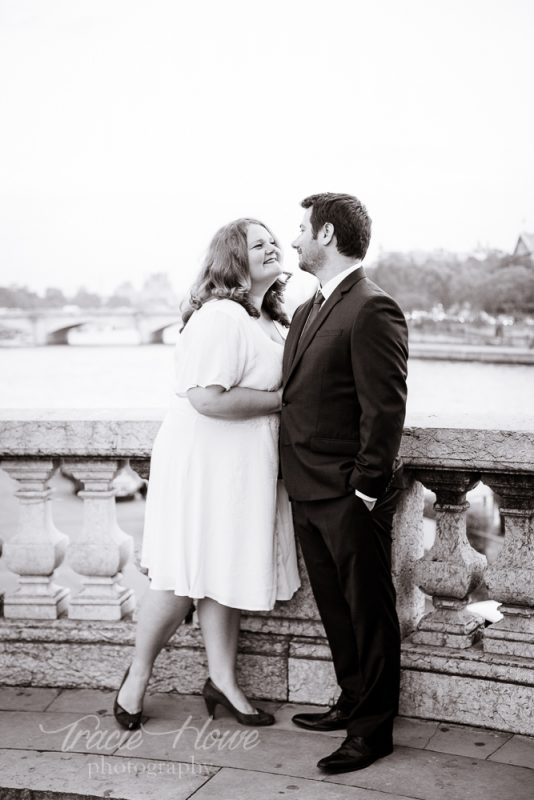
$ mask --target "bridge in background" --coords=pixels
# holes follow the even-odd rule
[[[138,332],[141,345],[162,343],[164,331],[168,328],[181,323],[181,316],[178,311],[163,310],[145,311],[122,309],[78,309],[74,310],[52,309],[37,309],[27,310],[16,309],[0,312],[0,329],[8,329],[31,338],[31,342],[34,346],[55,345],[69,345],[69,332],[90,324],[104,324],[113,326],[134,328]]]

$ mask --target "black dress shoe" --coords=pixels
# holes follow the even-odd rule
[[[362,737],[349,735],[338,749],[328,756],[320,760],[317,765],[322,771],[331,774],[354,771],[366,768],[378,759],[389,755],[393,750],[392,743],[388,742],[383,744],[379,747],[374,745],[370,746],[368,740]]]
[[[292,720],[295,725],[304,729],[314,731],[332,731],[342,729],[346,729],[350,718],[349,713],[335,705],[325,712],[313,713],[304,713],[293,715]]]

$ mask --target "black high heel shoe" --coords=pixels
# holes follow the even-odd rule
[[[113,713],[116,720],[123,728],[130,730],[135,730],[139,728],[142,720],[142,709],[139,711],[133,714],[125,710],[118,702],[118,695],[129,674],[130,667],[128,667],[124,675],[114,700]]]
[[[202,691],[209,717],[215,718],[215,708],[219,704],[225,707],[235,718],[240,724],[251,726],[267,726],[275,723],[275,719],[273,715],[261,709],[256,709],[257,713],[249,714],[244,713],[235,708],[225,695],[214,685],[210,678],[208,677]]]

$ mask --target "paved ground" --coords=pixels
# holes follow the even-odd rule
[[[269,800],[283,796],[313,800],[398,800],[409,798],[420,800],[534,800],[534,738],[405,718],[397,720],[394,754],[361,771],[327,778],[314,766],[319,758],[337,748],[342,733],[311,734],[293,727],[290,715],[307,707],[284,704],[262,704],[276,713],[277,724],[271,728],[254,730],[240,726],[219,706],[216,721],[209,720],[201,697],[156,693],[145,700],[147,719],[142,732],[126,732],[118,728],[111,714],[113,693],[105,691],[14,688],[0,687],[0,798],[71,800],[74,796],[136,800],[250,800]]]

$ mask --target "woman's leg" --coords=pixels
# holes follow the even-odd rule
[[[240,621],[240,611],[220,604],[210,598],[203,598],[197,602],[197,611],[208,659],[209,674],[212,681],[216,686],[238,710],[244,713],[254,713],[255,709],[250,703],[238,685],[236,677],[236,660]]]
[[[162,648],[173,634],[186,616],[191,606],[191,599],[187,597],[177,596],[171,591],[154,590],[149,588],[141,605],[137,624],[135,649],[128,676],[120,691],[120,695],[117,699],[119,704],[130,713],[135,713],[141,708],[143,698],[151,673],[154,661]]]

